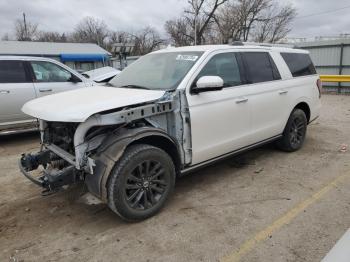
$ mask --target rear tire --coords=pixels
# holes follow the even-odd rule
[[[300,149],[302,146],[304,142],[306,134],[307,126],[307,119],[305,114],[303,110],[297,108],[293,110],[289,118],[283,133],[282,137],[277,143],[278,148],[284,151],[291,152],[293,152]]]
[[[136,221],[143,220],[152,216],[158,212],[162,208],[174,189],[175,181],[175,169],[174,164],[171,158],[166,152],[159,148],[144,144],[134,145],[127,148],[120,160],[116,163],[107,183],[108,199],[108,204],[110,208],[122,218],[127,221]]]

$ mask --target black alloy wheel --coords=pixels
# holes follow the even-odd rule
[[[300,118],[294,118],[290,127],[290,131],[289,129],[290,135],[290,144],[291,144],[293,148],[297,148],[303,142],[305,133],[305,129],[306,123]]]
[[[307,128],[307,120],[305,112],[302,110],[297,108],[292,111],[292,112],[289,118],[283,133],[281,139],[277,141],[277,145],[280,149],[284,151],[291,152],[295,151],[301,148],[304,142],[306,134]]]
[[[107,183],[107,194],[109,207],[123,219],[129,221],[136,221],[145,219],[154,215],[159,211],[170,196],[174,188],[176,175],[175,168],[172,158],[162,149],[150,145],[142,144],[136,144],[127,148],[122,156],[115,165],[111,173]]]
[[[157,204],[166,191],[168,184],[165,177],[165,168],[160,162],[156,161],[149,160],[145,160],[138,165],[135,169],[130,172],[127,176],[125,187],[125,192],[127,201],[130,207],[137,210],[139,209],[144,210],[151,208]]]

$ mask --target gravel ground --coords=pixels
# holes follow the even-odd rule
[[[123,222],[103,204],[88,204],[80,199],[73,202],[68,191],[45,197],[40,196],[41,190],[22,176],[17,167],[17,160],[21,153],[36,150],[38,146],[38,134],[32,133],[0,137],[0,261],[219,261],[223,259],[229,261],[239,260],[246,261],[320,261],[350,225],[350,154],[348,150],[339,150],[344,144],[350,146],[350,96],[323,95],[322,116],[309,126],[307,139],[302,150],[292,153],[279,152],[272,146],[267,146],[214,165],[179,179],[173,196],[161,213],[145,221],[131,224]]]

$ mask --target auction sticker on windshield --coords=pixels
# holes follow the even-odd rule
[[[198,56],[192,55],[183,55],[179,54],[178,56],[177,54],[176,60],[180,60],[191,61],[196,61],[198,58]]]

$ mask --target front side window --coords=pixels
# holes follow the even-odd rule
[[[34,74],[35,78],[37,82],[68,82],[72,80],[72,75],[70,72],[59,66],[50,62],[40,61],[32,61],[31,64]]]
[[[309,55],[304,53],[281,53],[281,55],[285,61],[293,76],[294,77],[304,76],[308,75],[312,75],[316,74],[316,71],[311,59]]]
[[[267,52],[241,52],[243,58],[246,70],[248,83],[256,83],[276,80],[281,79],[280,75],[273,61],[270,56]]]
[[[27,79],[26,75],[25,68],[23,61],[1,60],[0,63],[0,83],[21,83],[28,82]]]
[[[192,52],[186,51],[184,52],[165,52],[149,54],[140,58],[127,67],[109,82],[112,86],[119,87],[142,88],[154,90],[171,90],[176,88],[204,52]]]
[[[204,67],[196,78],[196,82],[201,76],[218,76],[222,78],[224,82],[224,87],[236,86],[242,84],[240,72],[238,63],[236,58],[235,53],[222,53],[213,56]]]

